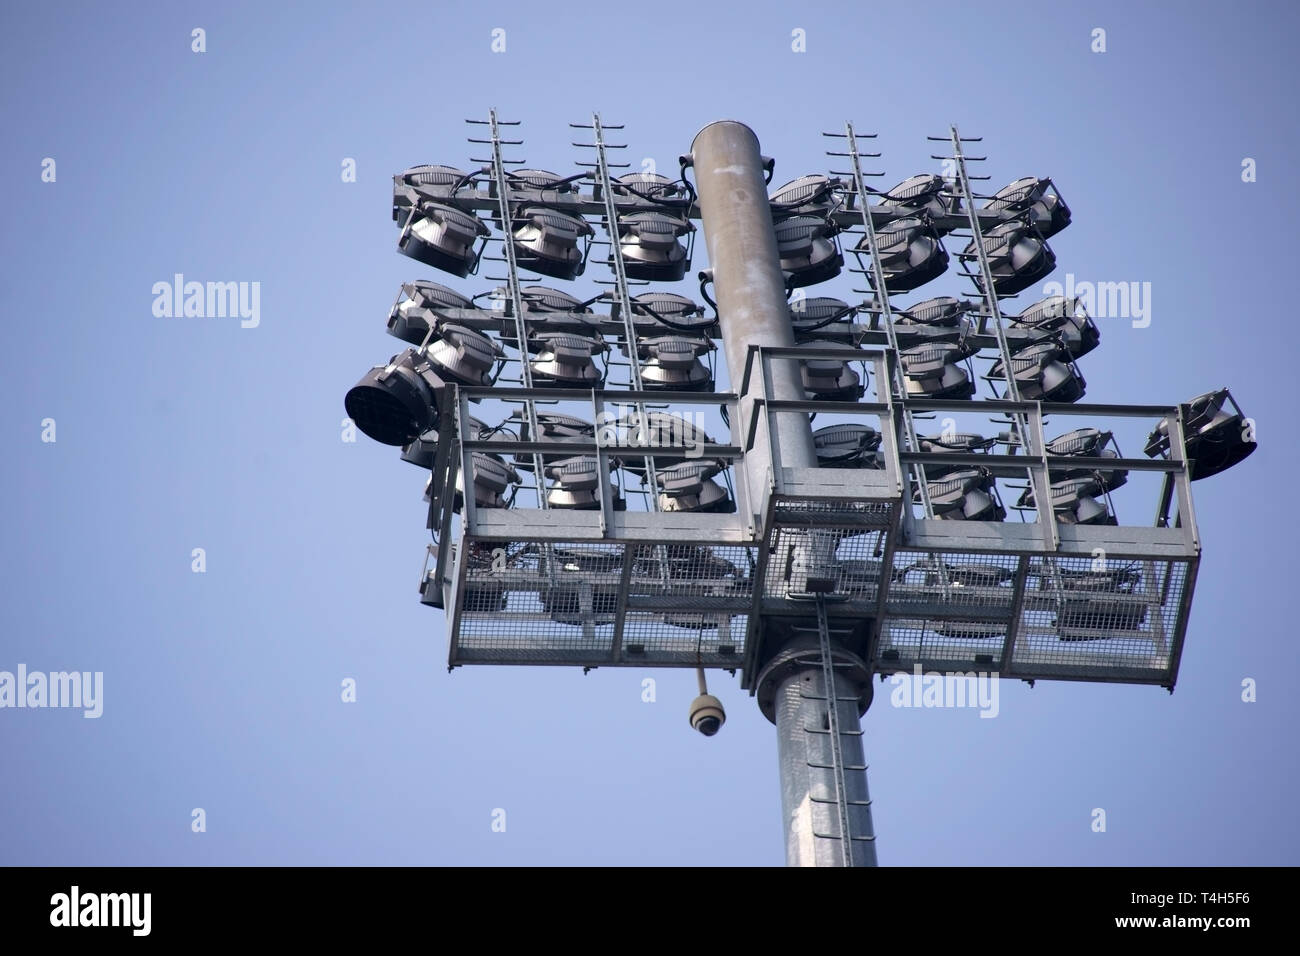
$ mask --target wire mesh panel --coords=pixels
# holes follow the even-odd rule
[[[1173,686],[1189,602],[1193,561],[1108,560],[1076,556],[1043,555],[1033,558],[997,555],[929,554],[899,551],[895,555],[875,668],[882,673],[919,667],[936,672],[983,670],[1023,679],[1072,679],[1150,683]]]
[[[947,671],[992,670],[1001,662],[1009,624],[1015,609],[1019,558],[1015,555],[932,553],[898,550],[894,554],[886,603],[887,615],[881,634],[878,658],[880,670],[910,669],[919,664],[924,670]]]
[[[1031,563],[1026,583],[1023,617],[1010,667],[1016,676],[1074,678],[1172,683],[1185,622],[1192,562],[1184,561],[1124,561],[1046,556]]]
[[[512,544],[467,540],[456,598],[449,662],[453,665],[471,663],[580,665],[740,666],[753,596],[754,548],[741,545],[718,545],[570,542]]]

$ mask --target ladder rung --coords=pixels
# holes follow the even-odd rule
[[[850,841],[867,842],[874,842],[876,838],[874,835],[868,836],[856,836],[850,835]],[[840,836],[836,834],[819,833],[814,830],[814,836],[821,839],[840,840]]]

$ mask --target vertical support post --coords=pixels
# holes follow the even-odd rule
[[[874,832],[860,725],[856,682],[835,671],[835,649],[829,661],[817,650],[805,649],[791,665],[779,667],[774,704],[786,845],[787,865],[803,867],[877,866]]]
[[[738,388],[750,345],[793,347],[794,338],[757,137],[749,127],[736,121],[717,121],[698,132],[691,148],[701,215],[714,284],[725,357],[733,386]],[[757,431],[753,450],[744,457],[751,488],[757,488],[768,461],[791,467],[816,467],[816,460],[807,412],[774,413],[770,434]],[[799,369],[793,361],[782,360],[774,364],[769,389],[773,400],[805,400]],[[750,393],[739,396],[741,422],[748,422],[752,414],[756,382],[752,376]]]
[[[875,857],[857,703],[866,691],[855,678],[827,679],[836,654],[822,604],[819,599],[820,644],[791,646],[778,652],[765,676],[775,687],[774,721],[777,729],[788,864],[804,866],[874,865]],[[701,129],[691,146],[701,216],[713,277],[723,346],[732,386],[739,393],[751,346],[792,347],[794,342],[758,139],[750,128],[736,121],[720,121]],[[806,412],[771,412],[765,407],[769,428],[751,430],[754,440],[737,469],[758,502],[769,464],[780,484],[780,467],[815,468],[817,461]],[[773,400],[805,400],[798,363],[782,359],[752,376],[739,399],[739,431],[745,433],[765,392]],[[759,536],[766,538],[770,530],[759,527]]]

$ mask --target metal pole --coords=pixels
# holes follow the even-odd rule
[[[793,347],[793,332],[768,199],[758,139],[750,127],[735,121],[718,121],[699,131],[691,146],[700,209],[714,285],[724,352],[733,390],[738,390],[751,345]],[[771,461],[789,467],[816,467],[816,460],[807,413],[780,413],[770,416],[771,434],[757,428],[754,448],[746,454],[743,466],[756,502],[766,500],[762,491]],[[800,374],[794,361],[774,362],[768,390],[773,400],[805,400]],[[749,393],[739,397],[741,423],[752,420],[754,397],[761,392],[761,375],[751,375]]]
[[[810,651],[803,667],[785,668],[776,692],[775,705],[787,865],[805,867],[877,866],[875,839],[855,684],[842,673],[834,674],[835,691],[828,695],[825,668],[817,663],[821,655]],[[832,731],[831,697],[835,699],[834,723],[838,725],[838,735]],[[847,824],[849,840],[840,839]]]
[[[773,718],[776,725],[788,864],[795,866],[875,865],[875,854],[859,722],[859,701],[871,689],[849,675],[833,673],[841,656],[833,647],[823,602],[817,599],[818,640],[797,639],[779,651],[766,669],[767,679],[778,682]],[[718,121],[702,129],[691,146],[701,217],[713,276],[721,335],[732,388],[738,393],[751,346],[791,347],[794,340],[757,135],[749,128],[736,121]],[[781,467],[814,468],[817,464],[807,413],[765,413],[769,428],[754,430],[754,443],[738,466],[752,492],[751,501],[763,502],[776,483],[769,469]],[[773,362],[770,375],[751,375],[748,391],[739,395],[739,434],[755,413],[754,403],[765,385],[772,400],[805,400],[798,363],[786,360]],[[758,525],[759,537],[767,538],[768,530]]]

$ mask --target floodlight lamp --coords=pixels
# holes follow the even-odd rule
[[[559,413],[537,411],[536,418],[539,434],[536,441],[581,441],[591,438],[594,434],[594,425],[577,417]],[[514,409],[510,417],[521,421],[521,441],[530,441],[529,424],[526,414],[520,409]]]
[[[670,330],[687,334],[703,334],[716,324],[716,319],[706,316],[703,308],[687,297],[672,292],[646,292],[629,299],[631,307],[635,331],[638,336],[660,334]],[[616,320],[622,319],[621,304],[616,300],[611,311],[612,317]]]
[[[480,252],[475,250],[475,242],[491,235],[488,226],[474,214],[426,200],[411,208],[398,240],[398,248],[403,254],[440,270],[463,277],[477,270]]]
[[[690,251],[680,240],[694,232],[695,226],[684,218],[659,212],[649,211],[629,214],[618,220],[618,238],[627,276],[633,279],[670,282],[682,280],[691,262]]]
[[[576,510],[597,510],[601,508],[601,495],[602,467],[596,455],[585,455],[553,460],[543,465],[545,475],[552,483],[546,492],[548,506],[553,508]],[[623,510],[625,503],[620,497],[614,496],[611,503],[616,510]]]
[[[511,502],[506,496],[521,480],[517,470],[498,455],[485,452],[473,452],[470,456],[475,506],[482,508],[508,508]],[[454,497],[452,507],[454,512],[459,513],[464,509],[465,477],[463,469],[457,469]],[[425,485],[424,500],[432,504],[433,474]]]
[[[867,594],[874,595],[878,590],[882,575],[882,564],[880,560],[855,558],[836,560],[839,573],[836,590],[851,594]]]
[[[529,363],[534,387],[587,388],[597,386],[603,381],[603,376],[595,364],[593,356],[605,352],[606,346],[602,339],[566,332],[541,331],[531,334],[528,349],[536,353]]]
[[[700,428],[682,416],[656,411],[633,411],[600,424],[596,437],[602,445],[619,449],[617,464],[626,471],[643,476],[647,468],[646,457],[653,456],[657,467],[666,467],[677,462],[694,460],[707,457],[708,446],[714,444],[713,440]]]
[[[462,609],[470,613],[497,613],[507,608],[508,590],[500,574],[490,575],[486,573],[494,569],[500,570],[499,562],[502,548],[496,543],[468,541],[463,548],[465,566],[473,572],[466,579]],[[436,576],[436,569],[429,569],[424,582],[424,602],[439,607],[443,607],[441,583]],[[507,568],[517,554],[506,557]]]
[[[437,403],[446,383],[435,370],[428,357],[416,349],[409,349],[390,358],[389,364],[374,367],[345,395],[345,410],[348,416],[365,435],[380,443],[393,446],[403,446],[436,425],[438,420]]]
[[[713,350],[714,346],[708,339],[674,335],[638,339],[636,349],[640,362],[642,386],[647,390],[709,391],[713,389],[713,376],[700,358]],[[629,350],[624,346],[625,353]]]
[[[1022,332],[1033,338],[1049,338],[1061,345],[1071,358],[1077,359],[1096,348],[1100,340],[1100,332],[1087,312],[1080,297],[1050,296],[1028,307],[1017,316],[1009,318],[1010,326],[1007,331],[1011,334]]]
[[[1049,488],[1052,508],[1057,523],[1076,525],[1117,525],[1117,519],[1110,511],[1103,498],[1106,489],[1098,477],[1091,475],[1084,477],[1052,481]],[[1017,506],[1024,508],[1036,508],[1034,491],[1030,486],[1022,494]]]
[[[948,254],[933,224],[927,218],[905,217],[876,228],[876,238],[886,292],[899,293],[911,291],[941,275],[948,267]],[[879,288],[881,281],[873,268],[867,269],[867,276],[873,290]],[[866,255],[871,250],[866,236],[854,247],[859,254]]]
[[[918,573],[922,584],[927,587],[979,588],[1002,587],[1013,580],[1015,572],[1011,569],[996,565],[975,564],[963,565],[940,563],[936,559],[920,561],[895,571],[893,580],[909,584],[908,577]]]
[[[433,467],[440,435],[437,428],[433,428],[418,436],[415,440],[402,447],[401,456],[402,460],[427,470]]]
[[[867,425],[852,423],[825,426],[814,431],[812,437],[819,467],[830,468],[860,468],[877,469],[883,467],[878,457],[882,436],[875,429]]]
[[[512,216],[512,242],[519,267],[559,279],[574,279],[585,270],[586,254],[595,230],[584,220],[540,205],[523,204],[517,207]],[[587,240],[580,248],[579,239]]]
[[[933,342],[949,342],[959,346],[965,356],[975,351],[966,347],[966,340],[973,330],[973,324],[965,315],[976,307],[969,302],[946,296],[928,299],[907,308],[894,310],[895,320],[895,336],[900,348],[904,349]]]
[[[402,284],[397,302],[390,313],[387,324],[388,333],[416,346],[423,344],[439,321],[438,310],[470,310],[476,308],[471,300],[449,288],[436,283],[425,281],[415,281]]]
[[[927,482],[927,492],[936,517],[945,520],[1003,521],[1007,514],[997,497],[994,477],[988,469],[977,468],[956,471],[938,480]],[[919,487],[914,500],[921,501]]]
[[[517,408],[510,413],[510,421],[519,421],[519,437],[522,442],[533,440],[558,443],[557,452],[564,452],[563,443],[593,441],[596,428],[591,423],[576,417],[554,412],[534,411],[538,434],[536,438],[532,437],[528,416],[522,408]],[[514,457],[515,466],[532,472],[534,465],[534,455],[529,452],[517,452]],[[574,456],[572,452],[561,454],[548,454],[543,456],[544,465]]]
[[[1033,226],[1019,221],[1010,221],[993,227],[983,234],[983,250],[987,258],[995,292],[1000,296],[1009,296],[1028,288],[1044,278],[1054,270],[1056,263],[1055,255],[1045,241],[1037,235]],[[962,256],[969,260],[977,259],[979,254],[973,238],[964,249]],[[980,292],[987,292],[982,274],[972,276]]]
[[[576,182],[587,177],[584,173],[565,178],[553,172],[537,169],[504,169],[511,201],[518,203],[522,202],[553,203],[563,200],[577,199],[578,189]],[[489,195],[493,198],[498,198],[499,194],[495,180],[490,182]]]
[[[726,463],[719,460],[699,460],[681,462],[656,472],[656,480],[659,490],[659,509],[664,512],[730,513],[735,511],[735,504],[726,490],[713,479],[725,469]]]
[[[984,207],[987,211],[994,212],[1006,218],[1027,219],[1034,226],[1042,238],[1049,238],[1069,226],[1071,219],[1070,210],[1050,178],[1026,177],[1015,181],[999,190]]]
[[[1086,382],[1073,365],[1068,355],[1059,345],[1049,342],[1042,342],[1024,348],[1011,356],[1011,367],[1022,401],[1076,402],[1085,394]],[[991,380],[1005,380],[1004,362],[997,358],[986,377]]]
[[[593,314],[588,304],[563,291],[548,287],[534,285],[521,288],[520,297],[525,312],[565,313],[588,316]],[[500,292],[504,296],[504,289]]]
[[[439,429],[435,427],[428,430],[406,445],[402,447],[401,460],[405,461],[426,470],[432,469],[441,435]],[[469,416],[467,426],[467,437],[476,439],[488,437],[494,432],[486,424],[475,418]]]
[[[450,323],[440,327],[436,338],[425,349],[428,359],[439,371],[443,377],[465,385],[484,386],[491,384],[496,364],[503,358],[503,353],[499,346],[485,335],[467,327]]]
[[[881,194],[878,205],[907,216],[917,216],[923,214],[933,220],[960,212],[961,204],[959,196],[952,192],[950,185],[942,176],[931,174],[918,174],[907,179]],[[941,236],[949,230],[940,230],[936,229]]]
[[[1149,603],[1141,588],[1142,574],[1136,566],[1122,568],[1080,571],[1056,567],[1038,569],[1039,590],[1052,591],[1058,606],[1052,625],[1060,631],[1059,638],[1064,641],[1102,640],[1123,636],[1120,632],[1140,630],[1145,622]]]
[[[559,290],[541,286],[531,286],[520,289],[520,298],[524,313],[525,327],[530,337],[546,333],[561,332],[571,332],[590,338],[599,336],[596,316],[587,303]],[[513,348],[518,348],[515,322],[503,323],[500,335],[502,343]],[[505,290],[498,290],[492,294],[496,297],[504,294]],[[529,347],[535,350],[535,344]],[[513,313],[512,307],[508,312]]]
[[[475,452],[470,456],[473,475],[474,500],[477,507],[486,508],[505,508],[510,504],[505,495],[521,482],[518,472],[498,455],[484,452]],[[465,485],[463,470],[457,470],[456,499],[452,508],[457,512],[462,510]]]
[[[1049,456],[1060,456],[1106,458],[1116,459],[1120,457],[1118,450],[1109,446],[1113,443],[1113,433],[1086,426],[1061,435],[1047,442],[1046,451]],[[1080,468],[1062,467],[1054,464],[1051,468],[1051,480],[1095,477],[1106,493],[1116,489],[1127,483],[1128,471],[1121,469],[1100,470]]]
[[[1203,394],[1187,402],[1188,412],[1184,421],[1185,452],[1191,480],[1198,480],[1221,472],[1243,460],[1255,451],[1256,445],[1253,421],[1244,416],[1227,388]],[[1144,450],[1148,457],[1170,458],[1169,419],[1162,419],[1149,436]]]
[[[781,269],[788,274],[790,287],[803,287],[825,281],[838,275],[843,266],[843,258],[836,237],[839,229],[832,219],[813,216],[794,216],[774,223],[775,232]]]
[[[962,345],[949,342],[936,341],[924,343],[901,350],[899,356],[905,376],[907,392],[910,396],[923,398],[963,400],[971,398],[976,392],[974,383],[964,367],[960,364],[970,354]]]
[[[654,208],[658,207],[681,206],[691,198],[686,185],[682,180],[674,180],[657,173],[637,172],[621,175],[611,183],[613,193],[621,201],[625,200],[632,205]]]
[[[800,360],[801,375],[804,389],[809,399],[816,401],[857,401],[865,394],[865,386],[863,381],[847,360],[835,358],[810,358]],[[810,340],[798,346],[807,349],[826,348],[843,349],[842,343],[820,340]]]
[[[596,546],[565,548],[554,546],[549,549],[553,565],[553,578],[563,582],[540,590],[537,595],[543,608],[556,622],[580,626],[589,623],[612,623],[622,595],[619,582],[624,555],[622,547],[601,548]]]
[[[771,194],[770,201],[774,218],[793,216],[811,216],[824,219],[846,206],[844,184],[839,180],[820,174],[810,174],[786,183]]]
[[[738,569],[732,562],[718,555],[708,548],[688,545],[651,546],[640,547],[634,557],[635,563],[634,570],[637,575],[652,578],[662,578],[666,572],[668,578],[695,583],[703,581],[727,582],[734,581],[738,576]]]
[[[990,439],[974,433],[947,432],[938,435],[918,436],[918,447],[921,452],[938,455],[947,454],[989,454],[996,443],[996,439]],[[925,473],[928,479],[937,479],[958,471],[969,470],[969,465],[951,465],[931,460],[924,463]]]
[[[962,317],[976,308],[973,303],[948,296],[941,296],[928,299],[904,308],[896,307],[893,311],[897,317],[896,322],[901,325],[909,324],[955,328],[962,327]]]
[[[472,179],[471,175],[453,167],[442,165],[418,165],[393,176],[393,220],[400,225],[406,222],[411,207],[430,199],[452,205],[457,192]]]
[[[830,297],[805,297],[798,293],[790,303],[790,318],[797,341],[804,341],[818,332],[831,334],[851,331],[852,318],[857,310],[841,300]]]

